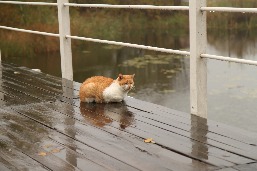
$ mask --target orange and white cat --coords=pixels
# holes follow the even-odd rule
[[[86,102],[88,103],[93,102],[100,103],[119,102],[123,101],[129,91],[134,88],[134,78],[135,74],[131,75],[125,75],[119,74],[118,79],[114,80],[111,78],[109,78],[101,76],[96,76],[86,79],[83,83],[80,88],[79,94],[81,102]]]

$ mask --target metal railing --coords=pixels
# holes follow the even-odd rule
[[[244,8],[222,7],[206,7],[206,0],[189,0],[189,6],[165,6],[143,5],[121,5],[99,4],[79,4],[71,3],[67,0],[57,0],[57,3],[35,2],[5,1],[0,1],[0,4],[9,4],[32,5],[57,6],[58,12],[59,34],[36,31],[23,29],[4,26],[0,26],[1,29],[4,29],[29,33],[44,35],[49,36],[59,37],[60,41],[61,65],[62,77],[73,81],[72,57],[71,46],[71,39],[74,39],[101,43],[131,47],[162,52],[183,55],[190,55],[190,97],[191,113],[207,119],[207,70],[206,59],[213,59],[246,64],[253,65],[257,65],[257,61],[248,60],[214,55],[206,54],[207,37],[206,24],[206,14],[208,11],[227,12],[257,13],[257,8]],[[189,11],[190,31],[190,52],[186,51],[176,50],[157,47],[120,42],[90,38],[76,36],[70,35],[70,19],[69,8],[71,7],[100,8],[110,8],[140,9],[163,10],[184,10]]]

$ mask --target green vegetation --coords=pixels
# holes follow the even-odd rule
[[[171,63],[172,60],[175,60],[180,58],[180,56],[174,55],[154,55],[156,56],[150,55],[145,55],[143,56],[135,57],[135,58],[124,61],[120,66],[128,66],[138,68],[144,68],[148,65],[154,64],[159,65],[163,65],[167,64],[167,65]]]
[[[71,8],[71,30],[73,35],[120,41],[128,37],[128,33],[131,29],[143,31],[149,29],[153,30],[157,29],[166,30],[176,30],[178,36],[179,35],[188,33],[188,12],[184,11],[147,10],[117,9],[75,8]],[[18,5],[14,5],[0,4],[0,25],[3,25],[47,32],[58,33],[57,9],[54,7]],[[19,54],[28,53],[28,44],[30,47],[30,54],[38,52],[51,52],[59,50],[59,44],[58,39],[50,37],[38,36],[29,36],[23,33],[17,33],[13,32],[7,36],[6,30],[0,30],[0,44],[1,48],[7,50],[9,55]],[[208,27],[221,30],[230,29],[257,29],[257,19],[256,14],[247,14],[235,13],[231,14],[227,13],[212,13],[208,13]],[[177,0],[130,0],[126,1],[120,0],[88,0],[87,3],[123,4],[141,4],[164,5],[188,5],[188,3]],[[208,2],[208,6],[223,6],[246,7],[257,7],[257,3],[256,0],[249,0],[245,1],[239,0],[213,0]],[[69,2],[78,3],[84,3],[84,0],[72,0]],[[74,41],[73,46],[79,46],[79,41]],[[47,2],[56,2],[50,0]]]

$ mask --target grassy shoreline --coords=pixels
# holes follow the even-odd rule
[[[72,34],[82,36],[119,41],[123,39],[132,30],[160,30],[167,31],[171,30],[178,32],[177,35],[189,34],[189,25],[188,12],[151,10],[119,10],[99,9],[71,8],[70,12],[71,18],[71,30]],[[7,5],[1,4],[0,9],[0,25],[3,25],[47,32],[58,33],[57,11],[56,7],[36,7],[17,5]],[[49,37],[37,36],[28,36],[23,33],[18,33],[0,30],[0,42],[0,46],[3,51],[9,51],[5,54],[13,55],[19,53],[25,53],[34,54],[38,52],[45,52],[50,53],[59,50],[59,43],[57,39]],[[222,32],[229,29],[232,30],[252,30],[257,28],[257,19],[256,14],[226,13],[219,13],[208,13],[207,17],[208,29],[216,29]],[[251,7],[257,7],[257,2],[254,0],[250,0],[244,3],[238,0],[231,2],[227,0],[214,0],[207,5],[212,6],[232,6]],[[170,5],[173,3],[159,0],[153,1],[142,1],[131,1],[131,4],[140,4]],[[110,0],[106,3],[115,4],[124,4],[124,1]],[[101,0],[89,1],[89,3],[102,3]],[[75,3],[82,3],[82,0],[74,0]],[[79,46],[79,42],[75,42],[75,46]],[[184,3],[180,3],[180,5],[185,5]]]

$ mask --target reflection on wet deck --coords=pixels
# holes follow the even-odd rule
[[[228,170],[232,171],[241,170],[257,170],[257,136],[244,131],[194,116],[128,97],[123,103],[105,104],[90,104],[80,103],[78,96],[79,83],[69,81],[40,73],[34,72],[28,69],[7,64],[1,64],[0,69],[0,146],[0,170],[65,170],[69,171],[74,170],[174,170]],[[144,143],[145,138],[152,138],[156,143]]]

